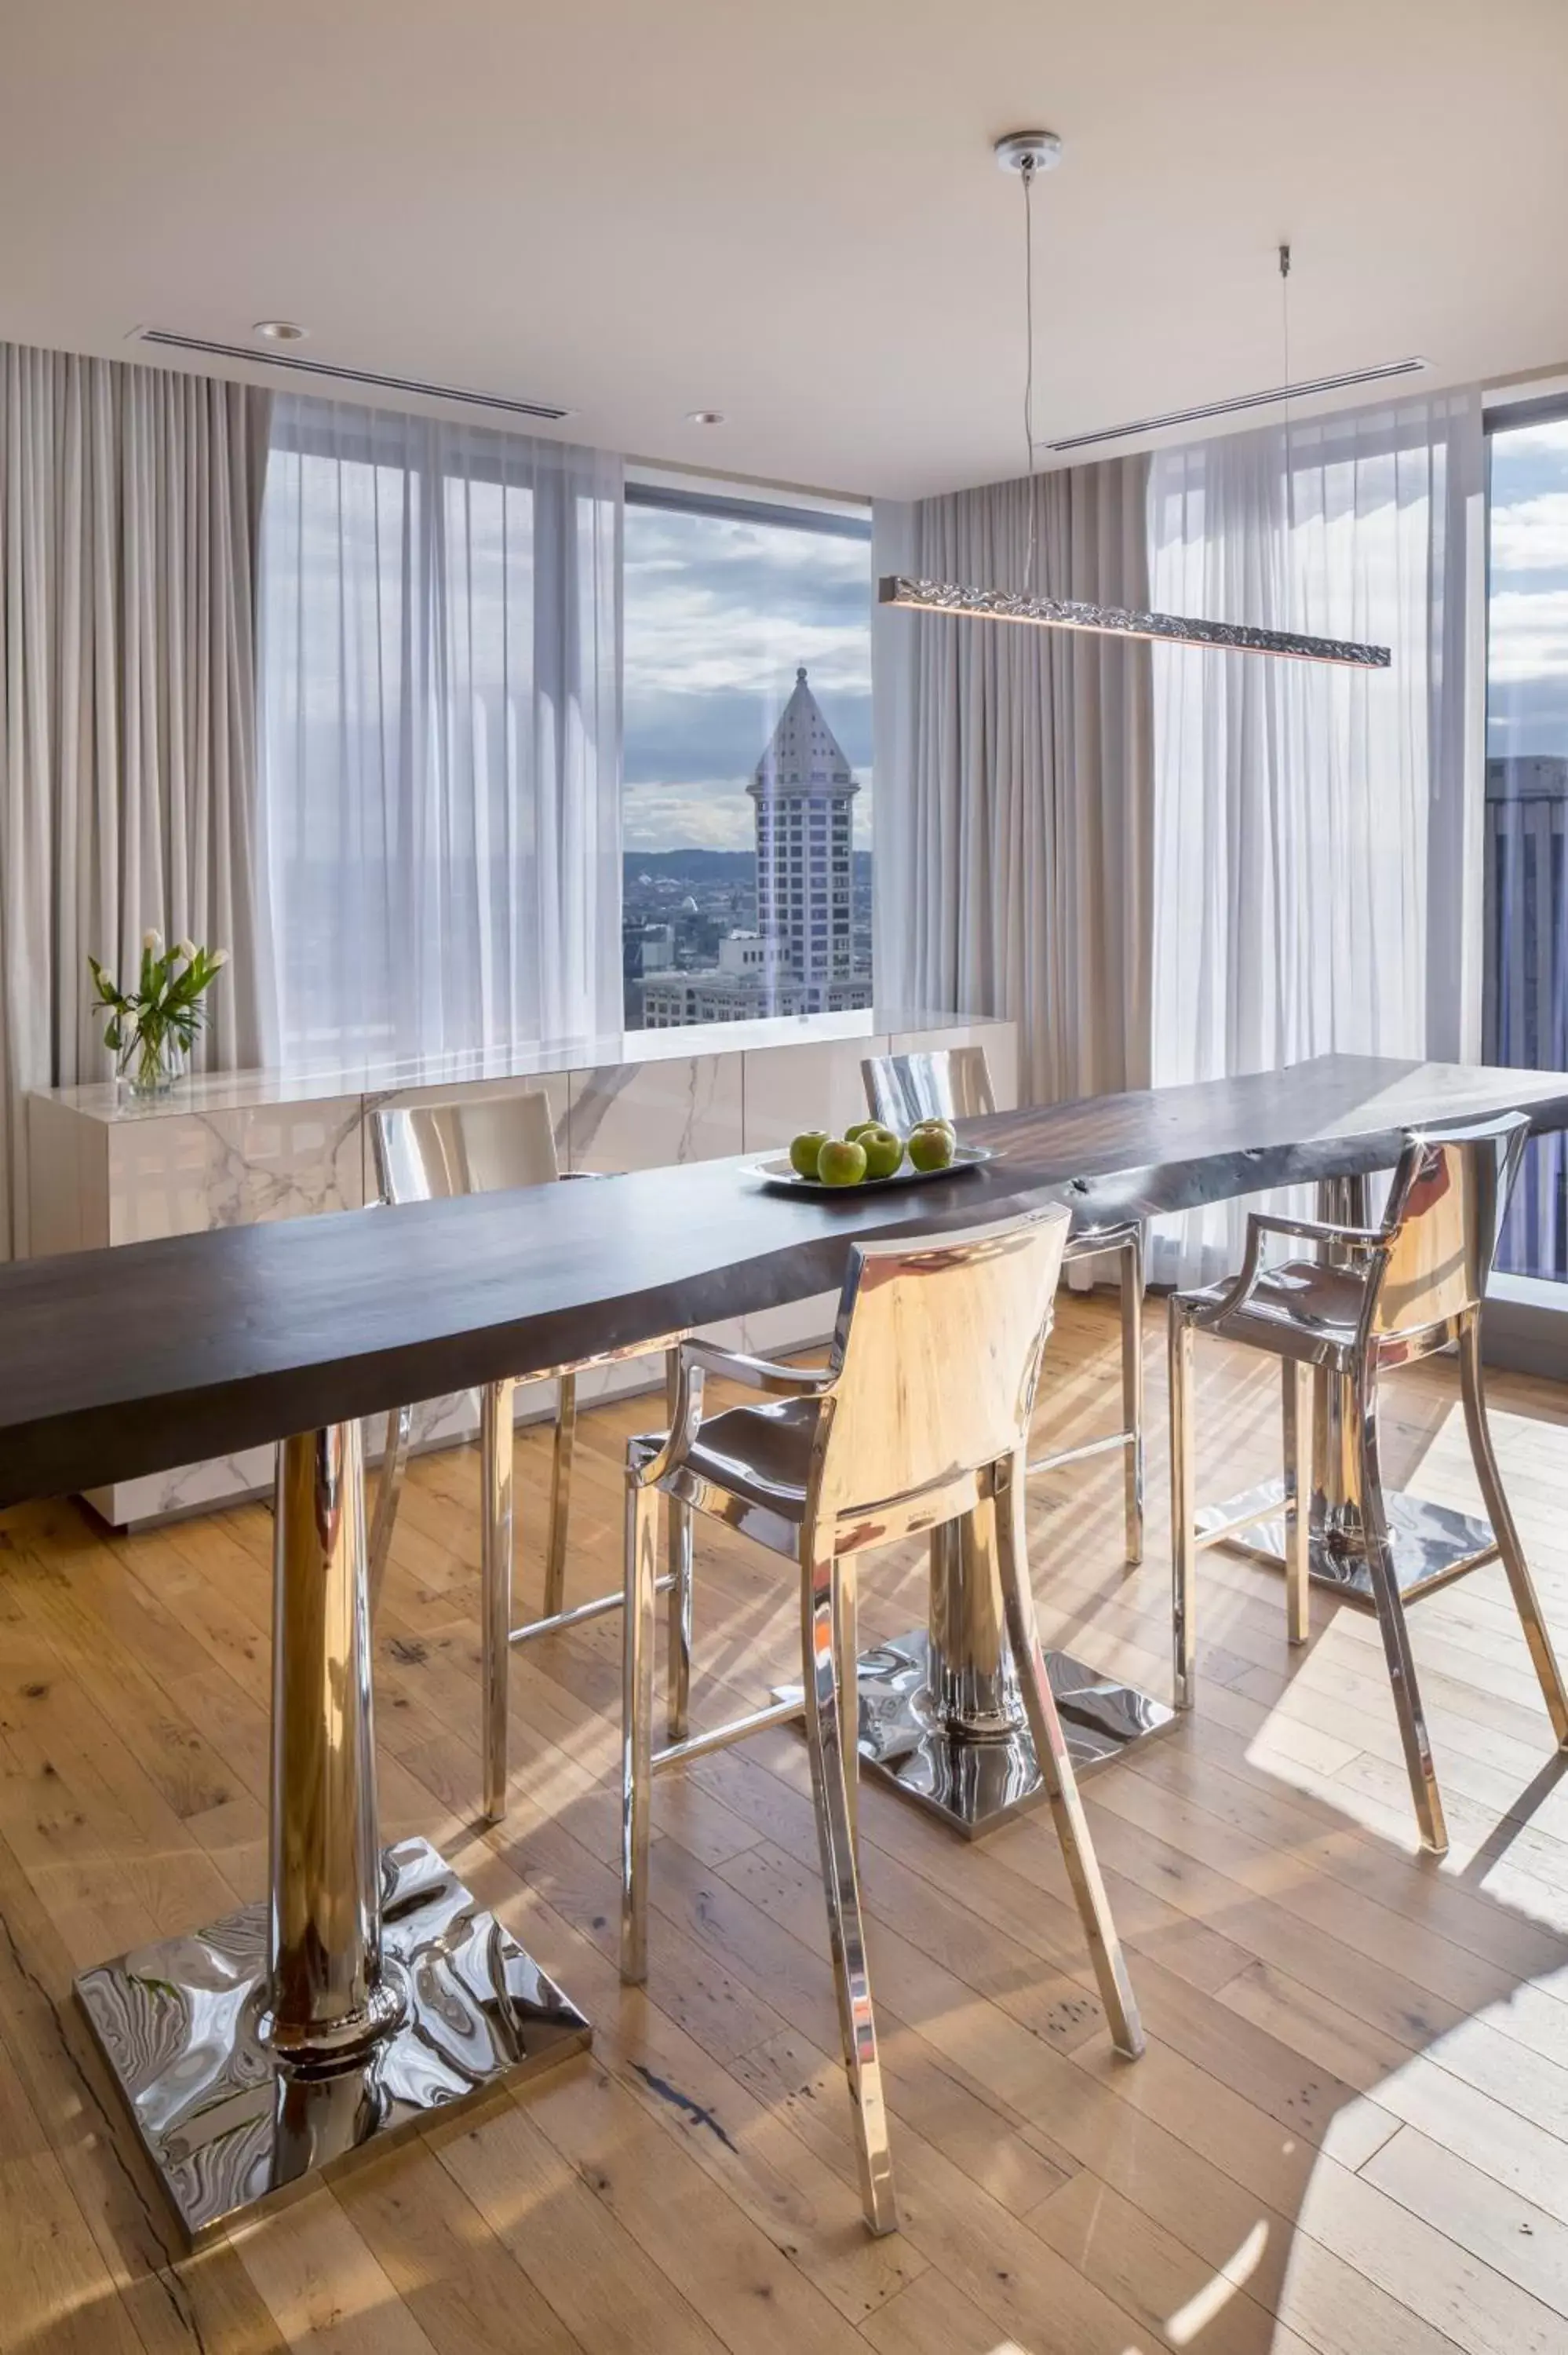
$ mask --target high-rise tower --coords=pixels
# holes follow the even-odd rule
[[[804,666],[747,789],[755,804],[759,931],[775,947],[779,963],[802,985],[799,1011],[826,1010],[832,984],[840,984],[833,1003],[843,1003],[842,985],[853,975],[852,872],[852,804],[857,789],[849,762],[810,691]]]

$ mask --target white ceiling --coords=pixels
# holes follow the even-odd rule
[[[566,435],[648,457],[846,491],[906,495],[1022,472],[1022,197],[989,158],[994,134],[1043,122],[1065,140],[1064,166],[1039,186],[1037,435],[1043,440],[1279,381],[1278,240],[1292,240],[1292,372],[1305,377],[1418,352],[1434,361],[1433,385],[1560,368],[1567,360],[1568,0],[12,0],[0,48],[0,337],[123,357],[138,323],[241,342],[265,315],[308,323],[312,356],[570,406]],[[719,429],[687,423],[696,407],[726,412]]]

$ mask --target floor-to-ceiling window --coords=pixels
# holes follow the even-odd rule
[[[663,475],[628,478],[624,524],[624,725],[622,957],[627,1025],[663,1028],[780,1012],[813,1014],[871,1002],[871,559],[869,511],[840,502],[783,501],[747,490]]]
[[[1483,1052],[1488,1062],[1558,1070],[1568,1068],[1568,409],[1556,415],[1533,412],[1519,422],[1493,420],[1489,446]],[[1568,1279],[1568,1158],[1563,1137],[1536,1140],[1528,1152],[1499,1263],[1518,1274]]]

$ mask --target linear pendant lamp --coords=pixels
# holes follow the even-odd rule
[[[1134,639],[1275,655],[1372,670],[1391,667],[1391,650],[1386,646],[1060,599],[1032,592],[1035,527],[1032,497],[1024,589],[1021,593],[890,574],[880,579],[880,603],[922,612],[1098,634]],[[995,143],[993,153],[1000,168],[1020,175],[1024,189],[1027,364],[1024,400],[1029,477],[1034,474],[1032,187],[1037,172],[1054,167],[1061,156],[1061,140],[1049,131],[1010,133]],[[1281,277],[1288,272],[1288,247],[1280,248]]]
[[[1389,668],[1392,655],[1387,646],[1322,638],[1178,616],[891,575],[879,580],[879,602],[918,611],[961,615],[1132,638],[1266,654],[1366,668]]]

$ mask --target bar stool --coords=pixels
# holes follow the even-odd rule
[[[1405,1137],[1379,1228],[1251,1214],[1243,1267],[1234,1279],[1170,1298],[1171,1439],[1176,1705],[1193,1705],[1196,1554],[1257,1519],[1256,1501],[1238,1518],[1200,1527],[1194,1495],[1192,1396],[1193,1333],[1201,1330],[1266,1351],[1282,1359],[1287,1640],[1299,1645],[1308,1637],[1308,1581],[1316,1575],[1377,1613],[1422,1842],[1434,1854],[1446,1849],[1445,1821],[1407,1626],[1405,1602],[1489,1560],[1501,1558],[1559,1745],[1568,1746],[1568,1700],[1492,1449],[1485,1406],[1478,1320],[1501,1223],[1530,1126],[1522,1114]],[[1436,1563],[1414,1540],[1403,1560],[1380,1476],[1376,1387],[1382,1372],[1425,1358],[1455,1345],[1467,1434],[1490,1525],[1490,1543]],[[1307,1479],[1316,1380],[1343,1387],[1344,1406],[1333,1416],[1349,1457],[1347,1496],[1331,1518],[1321,1491],[1332,1474],[1320,1446],[1321,1474]],[[1319,1256],[1266,1265],[1262,1251],[1269,1235],[1314,1243]],[[1365,1560],[1365,1593],[1355,1576],[1351,1552]]]
[[[619,1588],[567,1609],[565,1604],[565,1567],[577,1411],[577,1377],[593,1368],[662,1351],[665,1358],[667,1399],[673,1403],[679,1335],[672,1335],[621,1351],[580,1359],[526,1379],[554,1379],[557,1385],[542,1612],[516,1625],[512,1620],[512,1380],[487,1385],[481,1394],[482,1488],[482,1646],[485,1715],[484,1811],[488,1820],[500,1820],[505,1806],[507,1647],[586,1622],[623,1606]],[[416,1107],[380,1109],[373,1114],[371,1131],[378,1193],[389,1206],[552,1183],[561,1178],[548,1100],[538,1091],[486,1097],[467,1095]],[[670,1518],[670,1566],[659,1587],[670,1594],[670,1738],[684,1737],[690,1685],[692,1561],[689,1525],[678,1512]],[[406,1405],[389,1414],[369,1547],[369,1588],[373,1609],[386,1571],[406,1469],[413,1409]]]
[[[623,1738],[621,1977],[635,1984],[646,1976],[650,1803],[654,1774],[801,1712],[790,1700],[658,1751],[652,1741],[657,1499],[722,1520],[796,1565],[800,1573],[804,1710],[845,2067],[853,2103],[863,2213],[873,2233],[895,2230],[896,2219],[859,1892],[856,1817],[858,1707],[855,1584],[858,1555],[970,1514],[993,1547],[1007,1623],[1038,1756],[1116,2047],[1132,2057],[1143,2048],[1138,2011],[1098,1870],[1036,1632],[1023,1527],[1025,1455],[1033,1395],[1068,1224],[1066,1210],[1054,1205],[1024,1217],[919,1241],[852,1244],[827,1366],[803,1369],[688,1340],[681,1344],[672,1429],[628,1444]],[[703,1416],[705,1373],[738,1380],[772,1401]]]
[[[1143,1556],[1145,1478],[1142,1316],[1144,1295],[1143,1235],[1140,1221],[1096,1221],[1092,1213],[1075,1209],[1064,1259],[1065,1265],[1105,1253],[1118,1256],[1123,1425],[1115,1433],[1036,1459],[1027,1467],[1032,1476],[1117,1449],[1124,1452],[1125,1553],[1129,1566],[1140,1563]],[[935,1117],[955,1120],[990,1115],[997,1109],[984,1048],[974,1045],[940,1050],[867,1058],[861,1062],[868,1105],[873,1115],[902,1135],[920,1120]]]

